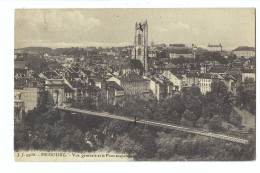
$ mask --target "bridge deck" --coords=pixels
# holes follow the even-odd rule
[[[63,110],[75,112],[92,115],[109,118],[126,121],[130,122],[134,122],[142,124],[154,126],[161,127],[169,129],[182,131],[184,132],[191,133],[204,136],[216,138],[221,139],[228,141],[244,144],[248,144],[248,140],[226,135],[208,132],[200,130],[190,128],[171,124],[153,121],[143,120],[135,120],[134,118],[130,118],[121,116],[115,115],[105,112],[97,112],[85,110],[78,109],[72,108],[59,107],[60,110]]]

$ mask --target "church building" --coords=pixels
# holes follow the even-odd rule
[[[148,71],[148,34],[148,26],[147,19],[146,21],[138,23],[135,24],[135,33],[134,44],[134,48],[132,52],[132,61],[140,61],[143,67],[143,75],[145,75]]]

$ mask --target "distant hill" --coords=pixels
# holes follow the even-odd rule
[[[30,52],[29,51],[33,52],[44,53],[49,53],[53,51],[51,48],[47,47],[24,47],[26,48],[22,48],[20,49],[26,52]]]

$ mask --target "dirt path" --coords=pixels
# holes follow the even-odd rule
[[[244,109],[240,110],[239,108],[235,107],[232,108],[238,113],[238,114],[242,116],[242,124],[245,128],[247,131],[250,127],[251,128],[255,129],[255,122],[256,116],[252,114],[248,111]]]

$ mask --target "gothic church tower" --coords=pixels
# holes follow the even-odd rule
[[[134,44],[134,48],[132,52],[132,59],[139,60],[140,60],[144,68],[144,75],[147,71],[148,73],[148,65],[147,61],[148,57],[148,25],[147,20],[144,22],[136,23],[135,28],[135,35]]]

